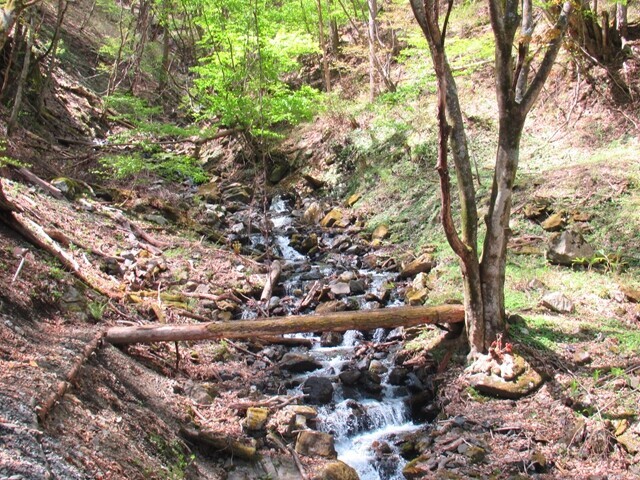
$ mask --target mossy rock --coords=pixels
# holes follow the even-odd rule
[[[93,190],[87,183],[66,177],[59,177],[54,179],[50,182],[54,187],[58,188],[67,199],[72,200],[84,195],[95,196]]]
[[[356,471],[351,467],[343,462],[339,461],[335,461],[327,465],[316,479],[317,480],[360,480],[360,478]]]

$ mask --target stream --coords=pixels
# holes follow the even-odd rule
[[[320,377],[330,380],[333,389],[329,402],[315,402],[318,407],[318,429],[333,435],[338,458],[355,469],[362,480],[403,480],[402,470],[407,461],[401,455],[400,448],[405,437],[425,427],[414,420],[409,403],[410,396],[421,389],[424,379],[396,365],[396,354],[401,345],[402,329],[389,330],[379,329],[372,332],[349,331],[322,337],[308,335],[314,342],[314,347],[304,352],[321,364],[321,368],[294,376],[290,393],[298,396]],[[365,265],[361,257],[368,249],[359,246],[356,234],[327,231],[301,224],[289,201],[282,197],[275,197],[267,214],[271,224],[271,243],[285,264],[281,280],[282,288],[270,302],[271,312],[279,314],[295,313],[294,307],[300,296],[316,282],[324,283],[323,287],[334,307],[353,309],[387,308],[404,304],[395,286],[399,273]],[[317,238],[317,248],[313,255],[307,255],[292,246],[291,238],[296,237]],[[255,246],[266,242],[261,234],[251,236],[251,244]]]

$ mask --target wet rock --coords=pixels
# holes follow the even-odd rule
[[[343,302],[338,300],[334,300],[321,303],[316,307],[315,312],[318,314],[322,314],[338,312],[344,311],[347,309],[347,305]]]
[[[408,304],[413,306],[422,305],[427,299],[429,295],[430,290],[425,287],[417,289],[413,287],[409,287],[405,292],[405,299]]]
[[[545,220],[541,224],[541,226],[545,231],[554,232],[562,230],[566,225],[565,219],[562,213],[555,213],[550,216]]]
[[[407,378],[408,372],[407,368],[399,367],[394,367],[390,372],[388,378],[388,383],[392,385],[397,386],[404,384]]]
[[[388,371],[387,367],[380,361],[378,360],[372,360],[369,365],[369,371],[378,375],[382,375]]]
[[[320,342],[322,347],[333,347],[337,346],[341,344],[343,340],[343,334],[339,332],[324,332],[321,336]]]
[[[377,227],[376,227],[372,233],[371,238],[375,240],[376,239],[381,240],[385,239],[389,237],[389,227],[386,225],[382,224]]]
[[[243,426],[246,430],[251,431],[259,431],[264,429],[268,419],[268,415],[269,411],[267,408],[259,407],[249,407],[247,411],[245,418],[243,422]]]
[[[431,463],[433,463],[434,468],[438,466],[436,462],[429,462],[433,459],[430,453],[426,453],[419,456],[406,464],[402,472],[405,479],[410,480],[420,480],[432,477],[431,467]]]
[[[331,402],[333,397],[334,388],[332,382],[328,379],[324,377],[319,377],[313,376],[306,379],[302,386],[302,390],[305,395],[305,402],[314,405],[323,405]]]
[[[414,276],[422,272],[426,273],[430,272],[435,265],[435,261],[432,255],[427,253],[421,255],[414,260],[404,265],[400,273],[400,278],[409,278]]]
[[[288,352],[283,357],[279,364],[279,367],[294,373],[300,373],[312,371],[321,368],[322,366],[319,362],[309,355],[292,352]]]
[[[210,405],[219,394],[219,393],[215,386],[209,383],[199,384],[201,383],[188,380],[184,387],[184,392],[198,404],[205,405]]]
[[[360,480],[360,478],[356,471],[351,467],[343,462],[337,461],[326,465],[319,475],[318,480]]]
[[[318,224],[323,217],[323,211],[321,207],[317,202],[313,202],[306,208],[303,214],[303,222],[312,225]]]
[[[365,285],[363,280],[360,279],[356,279],[349,282],[349,286],[351,294],[356,295],[361,295],[365,293]]]
[[[337,456],[334,445],[334,440],[332,435],[325,433],[307,430],[299,433],[296,441],[295,450],[298,454],[309,456],[319,456],[323,457],[334,458]]]
[[[310,253],[318,247],[318,237],[316,233],[312,233],[307,236],[296,234],[292,235],[290,242],[291,246],[297,250],[301,253],[306,254]]]
[[[383,388],[381,384],[381,379],[380,375],[374,372],[368,371],[364,371],[361,376],[358,383],[362,388],[365,391],[372,394],[377,395],[381,393]]]
[[[573,313],[575,310],[575,306],[572,301],[563,294],[559,292],[552,292],[544,295],[541,301],[541,305],[557,313]]]
[[[567,265],[582,264],[587,263],[593,257],[595,253],[593,249],[585,240],[580,233],[569,230],[554,234],[549,240],[549,245],[546,254],[547,260],[552,263],[562,265]]]
[[[352,386],[356,384],[360,378],[362,374],[359,370],[354,370],[350,369],[344,371],[339,374],[339,379],[343,385]]]

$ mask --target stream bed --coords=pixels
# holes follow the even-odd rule
[[[324,400],[310,402],[318,405],[318,429],[333,436],[338,458],[355,469],[362,480],[403,480],[402,470],[407,461],[400,452],[406,437],[425,427],[424,418],[416,415],[415,396],[420,400],[433,397],[421,395],[429,382],[424,372],[411,372],[396,358],[404,337],[402,328],[389,331],[381,329],[370,332],[348,331],[343,334],[312,336],[314,348],[300,350],[320,364],[321,368],[294,376],[290,393],[294,395],[306,394],[318,384],[332,391]],[[295,310],[300,297],[318,283],[322,283],[320,298],[325,298],[317,308],[330,305],[331,311],[388,308],[405,304],[396,286],[398,282],[398,271],[365,264],[362,257],[370,251],[357,235],[304,226],[294,214],[289,201],[276,196],[268,213],[271,224],[270,242],[284,264],[280,295],[272,298],[269,307],[274,314],[309,313]],[[251,244],[269,243],[257,234]],[[293,239],[306,246],[302,249],[292,247]]]

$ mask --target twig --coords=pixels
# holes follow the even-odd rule
[[[22,255],[20,263],[12,279],[11,283],[15,283],[22,269],[26,259],[26,257]]]
[[[300,473],[302,480],[307,480],[308,477],[297,453],[294,449],[284,443],[272,429],[270,429],[267,435],[270,440],[279,448],[285,452],[289,452],[292,456],[297,467]]]

